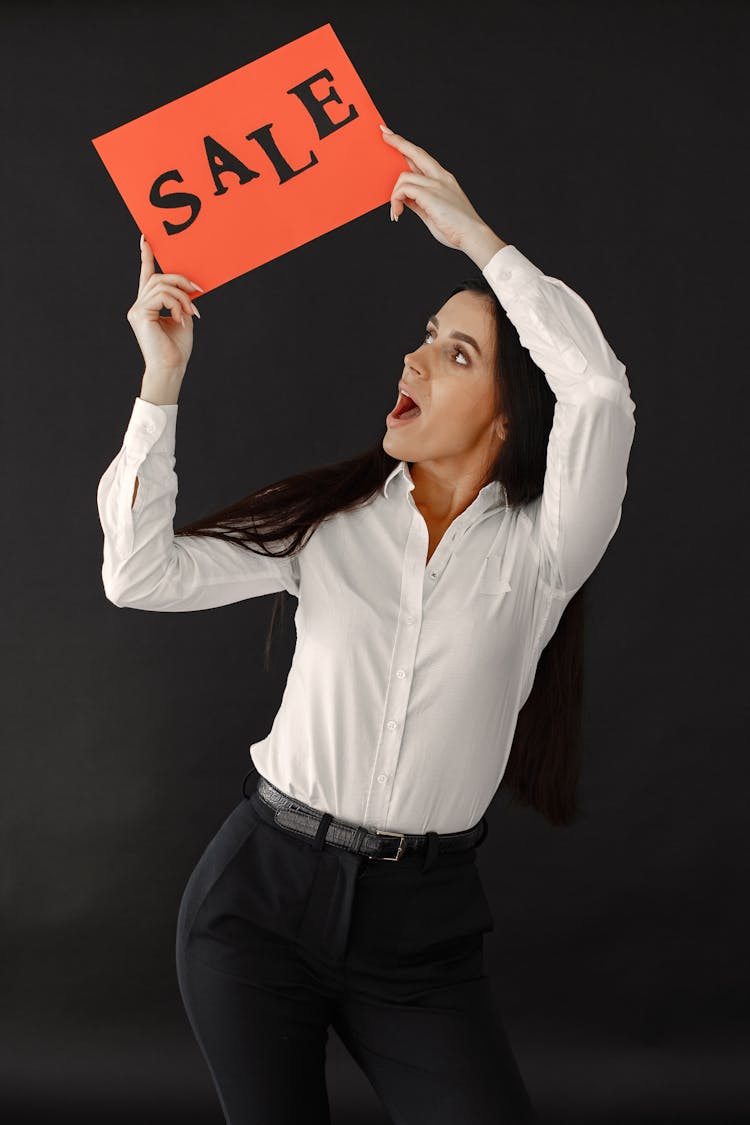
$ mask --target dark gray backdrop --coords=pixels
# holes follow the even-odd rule
[[[219,1104],[180,1003],[173,963],[174,924],[182,889],[201,851],[238,797],[249,744],[267,734],[280,699],[294,642],[290,616],[269,675],[261,669],[269,598],[188,615],[118,610],[105,599],[100,578],[102,539],[94,498],[99,477],[119,448],[142,373],[140,352],[125,316],[138,290],[139,234],[90,140],[330,21],[388,123],[452,170],[480,214],[503,238],[584,296],[628,371],[638,421],[622,523],[591,583],[581,821],[570,829],[552,829],[536,813],[509,808],[502,791],[493,803],[481,865],[497,922],[486,946],[499,1009],[544,1122],[740,1121],[750,1111],[747,1046],[746,780],[748,776],[746,663],[740,623],[745,604],[747,349],[746,113],[741,103],[748,6],[723,3],[496,3],[490,5],[258,3],[254,4],[4,5],[1,11],[5,125],[2,226],[4,613],[2,799],[2,1043],[0,1113],[15,1122],[221,1122]],[[414,214],[390,224],[387,205],[206,295],[180,403],[177,448],[180,524],[299,469],[352,455],[381,436],[407,348],[417,345],[424,317],[474,264],[438,244]],[[332,1034],[328,1069],[335,1122],[384,1122],[372,1090]]]

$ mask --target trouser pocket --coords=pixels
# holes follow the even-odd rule
[[[183,891],[178,912],[176,937],[178,949],[184,948],[190,937],[197,916],[206,899],[225,873],[234,858],[251,840],[257,829],[259,822],[250,802],[243,799],[229,814],[204,849],[195,866]]]

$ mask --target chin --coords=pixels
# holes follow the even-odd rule
[[[387,452],[399,459],[407,459],[409,452],[413,447],[414,443],[409,440],[407,436],[396,433],[389,428],[384,435],[382,443]]]
[[[392,445],[397,449],[402,448],[406,443],[401,442],[397,436],[394,438],[392,431],[388,430],[383,437],[383,446],[386,447]],[[401,458],[401,452],[392,454]]]

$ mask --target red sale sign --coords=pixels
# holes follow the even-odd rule
[[[138,227],[146,237],[163,272],[184,274],[208,291],[387,202],[399,173],[409,169],[404,157],[382,140],[379,123],[383,120],[329,23],[261,58],[92,140],[94,145]]]

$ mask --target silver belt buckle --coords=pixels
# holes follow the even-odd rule
[[[375,857],[388,861],[398,861],[406,849],[405,835],[401,833],[388,831],[386,830],[374,829],[375,834],[387,836],[400,837],[400,843],[396,855],[392,857],[384,856]]]

